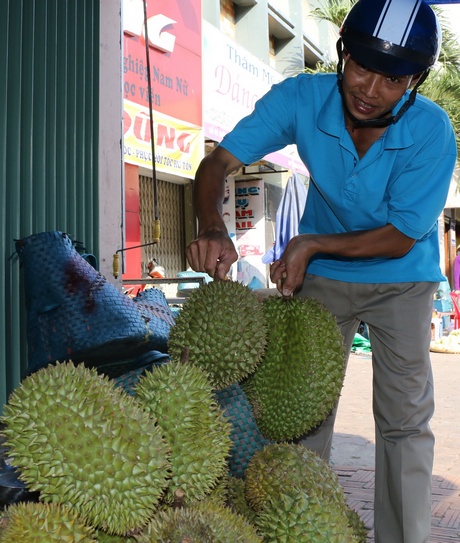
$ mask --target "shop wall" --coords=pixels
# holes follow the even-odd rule
[[[120,287],[121,277],[113,278],[113,254],[122,246],[123,234],[123,204],[124,198],[123,187],[122,149],[120,144],[122,133],[122,120],[123,104],[122,99],[121,42],[122,27],[120,18],[121,0],[100,0],[101,18],[99,45],[100,58],[99,99],[98,187],[99,213],[99,270],[109,281]]]
[[[123,68],[124,128],[123,151],[126,168],[126,218],[125,225],[126,247],[151,241],[141,240],[139,180],[136,187],[132,166],[137,167],[137,173],[163,181],[182,184],[191,183],[204,152],[202,128],[201,33],[201,1],[166,0],[148,3],[147,11],[151,84],[151,93],[149,102],[143,0],[123,0],[123,17],[124,39]],[[132,250],[124,253],[124,278],[136,278],[140,276],[146,263],[142,261],[142,251]],[[161,215],[178,212],[168,208],[168,202],[164,199],[158,201],[156,212],[161,225]],[[152,146],[151,114],[153,118],[153,142]],[[152,167],[152,156],[155,164],[155,173]]]

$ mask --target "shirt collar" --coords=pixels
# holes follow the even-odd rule
[[[336,80],[334,80],[334,84],[318,115],[317,127],[322,131],[335,137],[340,138],[345,128],[344,116],[341,97],[338,89]],[[401,118],[395,125],[390,125],[387,130],[384,136],[384,149],[401,149],[409,147],[414,143],[410,130],[408,122],[408,116],[414,106],[412,106]],[[410,91],[407,91],[398,103],[394,111],[396,113],[408,98]]]

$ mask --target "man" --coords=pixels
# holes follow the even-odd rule
[[[165,278],[165,271],[164,267],[159,265],[157,261],[154,259],[148,262],[148,277],[153,278]]]
[[[187,257],[193,269],[223,278],[237,255],[220,216],[225,176],[243,164],[251,164],[269,153],[294,142],[312,177],[298,235],[289,242],[281,259],[271,264],[271,278],[283,295],[309,296],[318,299],[335,315],[349,351],[361,320],[368,324],[373,356],[373,405],[376,428],[375,543],[427,543],[430,531],[431,481],[434,440],[429,424],[434,408],[429,344],[433,296],[443,278],[440,270],[437,220],[444,206],[456,158],[456,143],[446,112],[416,92],[439,56],[440,32],[436,16],[428,5],[417,0],[358,0],[340,29],[338,74],[302,74],[275,85],[256,105],[254,113],[242,120],[199,165],[194,190],[199,226],[198,238],[187,247]],[[333,412],[317,432],[301,441],[328,460],[335,416]]]

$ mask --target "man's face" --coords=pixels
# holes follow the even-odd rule
[[[408,88],[416,82],[415,76],[394,76],[385,74],[371,70],[353,60],[348,54],[344,56],[345,63],[343,75],[343,93],[346,104],[351,114],[359,120],[368,120],[390,115],[394,107]]]

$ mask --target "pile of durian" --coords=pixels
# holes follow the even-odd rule
[[[9,399],[2,418],[9,461],[30,490],[39,494],[39,502],[11,504],[0,515],[0,543],[7,543],[325,543],[365,543],[366,529],[356,513],[348,507],[342,487],[330,466],[295,440],[322,422],[338,399],[344,378],[344,346],[334,318],[317,301],[271,296],[263,300],[241,283],[216,281],[196,288],[181,310],[169,335],[169,361],[146,371],[138,379],[132,395],[95,369],[67,362],[53,364],[25,378]],[[263,438],[256,449],[249,452],[241,478],[231,475],[230,463],[238,439],[246,430],[231,420],[229,405],[219,404],[219,394],[234,387],[247,397],[254,416],[253,426]]]

